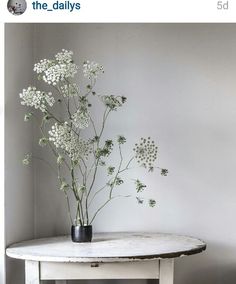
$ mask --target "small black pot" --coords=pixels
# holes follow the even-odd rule
[[[87,242],[91,242],[92,238],[92,225],[82,226],[79,225],[77,226],[72,225],[71,230],[71,237],[73,242],[80,242],[78,243]]]

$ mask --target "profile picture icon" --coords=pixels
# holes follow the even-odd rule
[[[12,14],[15,15],[20,15],[24,13],[27,7],[27,4],[25,0],[9,0],[7,4],[8,11]]]

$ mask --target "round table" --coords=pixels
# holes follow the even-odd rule
[[[10,257],[25,260],[26,284],[39,284],[41,280],[55,280],[58,284],[66,283],[66,280],[83,279],[159,279],[159,284],[173,284],[174,274],[174,259],[183,256],[191,255],[199,253],[206,249],[206,244],[202,241],[192,237],[169,234],[165,234],[155,233],[151,234],[147,233],[103,233],[99,234],[95,234],[92,243],[73,243],[68,236],[39,239],[22,242],[15,244],[6,249],[6,254]]]

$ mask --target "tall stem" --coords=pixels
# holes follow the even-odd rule
[[[123,197],[130,197],[130,195],[125,196],[119,195],[118,196],[114,196],[110,198],[100,207],[98,209],[93,216],[89,224],[91,225],[93,221],[99,212],[112,200],[116,198]]]
[[[97,160],[95,164],[95,167],[93,176],[92,181],[86,196],[85,207],[86,212],[86,216],[87,224],[89,223],[88,204],[88,199],[91,192],[96,179],[97,172],[98,166],[100,159],[101,158],[97,158]],[[97,144],[97,149],[99,148],[100,140],[104,130],[106,121],[108,116],[110,112],[110,109],[109,111],[107,106],[106,108],[103,115],[102,126],[98,137]],[[96,131],[95,129],[95,133],[97,133]],[[96,160],[96,155],[95,158]]]
[[[96,177],[98,167],[99,159],[98,157],[95,167],[95,169],[91,185],[90,186],[89,190],[87,194],[85,203],[86,209],[86,216],[87,224],[89,223],[89,219],[88,208],[88,198],[90,194],[94,184]]]
[[[78,193],[77,190],[75,179],[74,170],[73,166],[72,164],[71,172],[72,184],[72,188],[73,192],[78,204],[77,205],[76,222],[76,224],[79,217],[80,225],[83,225],[84,222],[83,213],[81,201]]]
[[[120,144],[119,145],[120,161],[117,172],[115,176],[114,180],[110,188],[109,199],[113,198],[112,197],[112,193],[116,183],[116,179],[117,179],[119,172],[120,174],[121,165],[122,167],[123,157]]]
[[[73,220],[71,215],[71,211],[69,198],[66,190],[64,190],[65,198],[66,196],[67,205],[68,215],[70,219],[71,224],[73,224]],[[58,178],[60,182],[61,183],[62,183],[61,172],[61,170],[60,172],[61,168],[59,164],[58,167],[58,172],[57,176],[58,174]]]
[[[71,214],[70,203],[69,198],[67,192],[64,192],[65,194],[67,205],[68,213],[71,224],[72,226],[73,224],[73,220]]]

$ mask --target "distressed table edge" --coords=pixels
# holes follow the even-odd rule
[[[91,258],[71,257],[49,257],[26,255],[21,255],[13,252],[12,254],[11,249],[12,248],[7,248],[6,251],[6,255],[9,257],[17,259],[26,260],[37,261],[58,262],[70,262],[89,263],[93,262],[91,263],[123,262],[144,261],[159,259],[163,259],[176,258],[186,256],[188,256],[200,253],[206,250],[206,245],[203,245],[198,248],[187,251],[174,252],[170,253],[155,255],[132,256],[128,257],[127,256],[123,257],[105,257],[99,258],[95,257]]]
[[[206,243],[202,240],[191,236],[163,233],[163,235],[172,235],[181,237],[192,238],[200,242],[200,244],[195,247],[188,250],[178,251],[163,253],[143,255],[139,255],[133,256],[131,255],[106,257],[108,256],[100,257],[74,257],[76,256],[71,257],[67,256],[68,257],[62,256],[48,256],[25,254],[16,252],[17,246],[21,246],[25,243],[38,240],[45,240],[49,238],[43,238],[23,241],[18,243],[15,243],[6,248],[6,256],[17,259],[34,261],[57,262],[68,262],[89,263],[94,262],[101,263],[122,262],[145,261],[159,259],[166,259],[175,258],[197,254],[203,252],[207,247]],[[124,234],[124,236],[131,236],[139,234],[148,235],[155,235],[160,233],[133,232],[127,233],[129,232],[116,232],[119,234]],[[69,237],[65,234],[64,236],[52,237],[52,239],[59,239],[65,237]],[[103,235],[116,234],[116,233],[100,233],[97,235]]]

